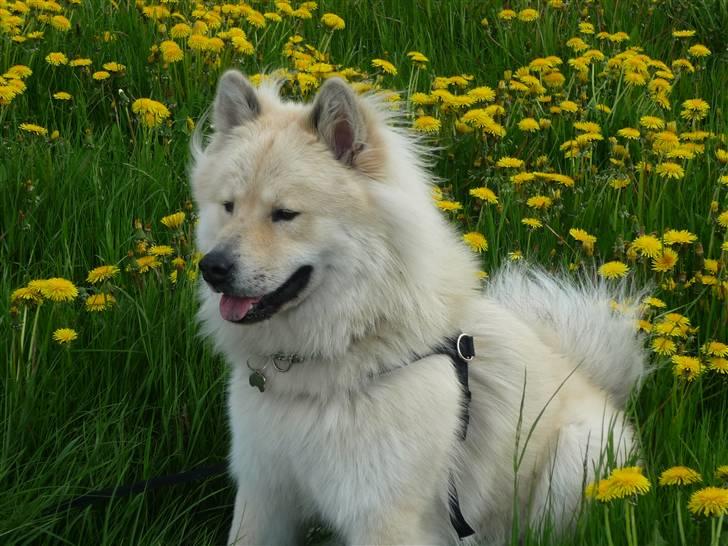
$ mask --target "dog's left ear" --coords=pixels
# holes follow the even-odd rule
[[[366,125],[355,94],[349,85],[343,80],[339,78],[330,78],[323,84],[314,102],[311,114],[311,122],[318,135],[333,153],[336,159],[347,165],[352,165],[358,153],[364,148],[366,140]]]

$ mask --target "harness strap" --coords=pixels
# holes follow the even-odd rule
[[[461,427],[459,436],[461,441],[466,440],[470,416],[469,408],[472,396],[469,387],[468,363],[474,358],[475,354],[473,337],[466,334],[461,334],[456,338],[451,337],[445,339],[444,343],[436,347],[433,354],[442,354],[448,356],[451,360],[455,369],[457,377],[460,383],[463,396],[461,415]],[[450,520],[460,539],[473,535],[475,532],[465,519],[461,511],[457,490],[455,484],[452,471],[449,477],[449,489],[448,493],[449,501]]]

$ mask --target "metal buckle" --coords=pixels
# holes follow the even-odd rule
[[[474,358],[474,355],[469,356],[467,357],[462,353],[460,345],[461,341],[463,337],[470,337],[469,335],[465,333],[461,333],[458,337],[456,343],[456,348],[458,355],[461,359],[469,362],[470,361]]]

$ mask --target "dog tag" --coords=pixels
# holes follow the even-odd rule
[[[260,392],[264,392],[266,379],[264,375],[259,371],[254,371],[249,377],[249,383],[251,387],[257,387]]]

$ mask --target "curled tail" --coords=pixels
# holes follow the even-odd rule
[[[546,328],[548,341],[556,350],[579,364],[579,370],[587,375],[598,386],[609,392],[616,403],[623,405],[644,374],[646,357],[642,340],[636,329],[639,304],[645,290],[634,290],[625,283],[615,287],[594,276],[556,276],[533,266],[513,264],[504,267],[493,276],[486,289],[486,294],[541,330]],[[614,309],[614,300],[620,304],[617,310]]]

